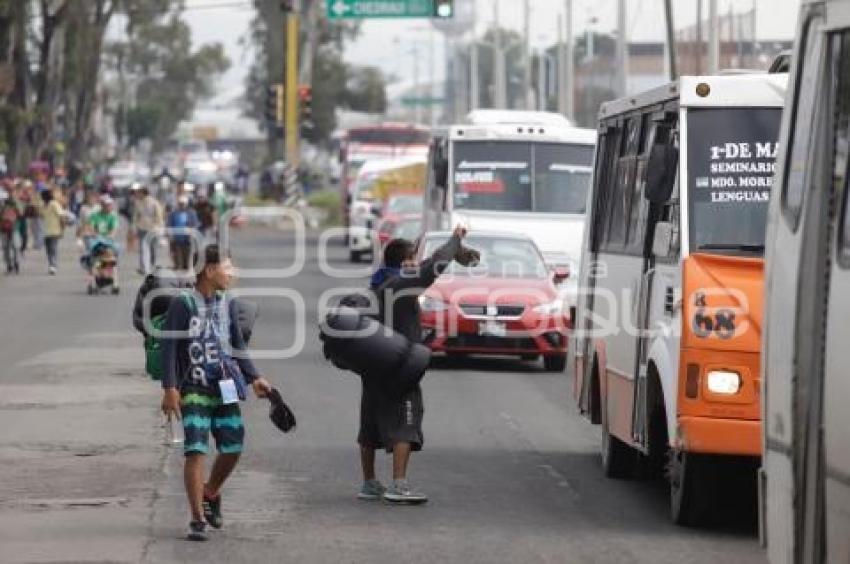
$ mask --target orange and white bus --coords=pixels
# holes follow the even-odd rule
[[[755,508],[755,480],[761,449],[759,364],[765,229],[787,74],[753,74],[683,77],[673,83],[636,96],[604,104],[600,110],[598,136],[573,341],[574,396],[581,411],[602,427],[601,452],[604,471],[609,478],[658,473],[668,477],[672,520],[680,524],[698,524],[713,511],[712,504],[731,490],[717,478],[725,467],[750,478],[745,487]]]

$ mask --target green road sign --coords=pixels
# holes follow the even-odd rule
[[[445,103],[445,98],[439,97],[413,97],[409,96],[401,98],[401,104],[407,106],[420,106],[439,105]]]
[[[327,0],[327,14],[330,19],[381,18],[418,18],[434,16],[434,0]]]

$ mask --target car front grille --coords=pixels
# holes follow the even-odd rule
[[[496,317],[501,317],[516,318],[522,316],[525,310],[525,305],[517,305],[504,304],[496,306]],[[464,315],[471,317],[488,317],[488,305],[464,304],[460,304],[460,308]]]
[[[534,339],[525,337],[498,337],[462,334],[455,337],[449,337],[446,341],[447,348],[463,348],[467,347],[484,348],[493,348],[515,350],[519,351],[530,350],[535,350],[538,348]]]

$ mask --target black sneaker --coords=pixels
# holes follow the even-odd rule
[[[206,521],[215,529],[220,529],[223,525],[223,519],[221,511],[221,494],[220,494],[214,498],[211,498],[205,495],[203,501],[203,510]]]
[[[206,530],[206,523],[202,521],[191,521],[189,525],[189,531],[187,535],[187,539],[193,541],[198,541],[200,542],[207,541],[209,537]]]

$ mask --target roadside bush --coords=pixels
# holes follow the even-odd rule
[[[335,226],[341,224],[341,198],[340,193],[336,190],[322,190],[308,194],[307,201],[310,206],[324,211],[326,215],[325,222],[325,226]]]

